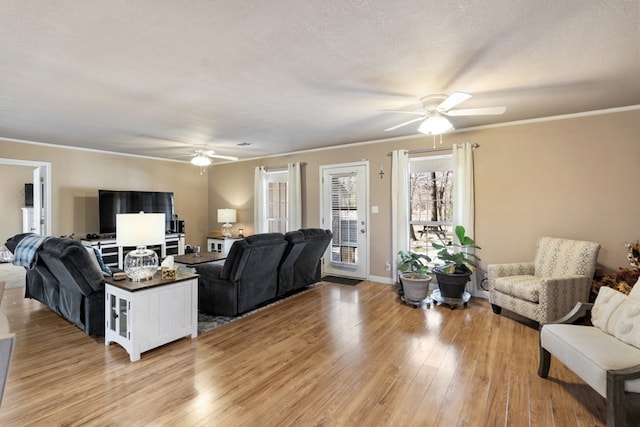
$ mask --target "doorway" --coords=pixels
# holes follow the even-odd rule
[[[0,165],[4,165],[23,166],[33,168],[33,195],[34,215],[35,219],[34,224],[34,232],[44,236],[48,236],[52,234],[51,202],[51,163],[45,162],[0,158]]]
[[[368,199],[369,195],[368,162],[358,162],[345,164],[320,166],[321,182],[321,222],[324,228],[330,228],[333,233],[333,238],[323,260],[324,273],[346,277],[362,279],[367,279],[369,268],[369,232]]]

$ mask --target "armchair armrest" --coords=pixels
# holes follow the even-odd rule
[[[539,300],[540,308],[544,313],[542,318],[546,319],[546,323],[553,322],[557,319],[561,318],[571,311],[577,301],[588,301],[591,284],[591,279],[585,276],[576,275],[561,277],[545,277],[541,278]]]
[[[494,277],[502,277],[518,275],[534,275],[534,262],[522,262],[520,263],[492,264],[490,264],[487,266],[489,278]]]
[[[607,371],[607,396],[606,400],[607,412],[607,425],[625,425],[629,409],[636,411],[640,408],[640,394],[625,392],[625,381],[636,380],[640,378],[640,365],[635,366],[623,369]]]
[[[587,303],[578,301],[571,311],[564,316],[550,323],[551,324],[571,324],[575,322],[579,319],[586,316],[587,313],[590,312],[593,306],[593,303]]]
[[[513,276],[518,275],[534,275],[534,262],[522,262],[520,263],[492,264],[489,264],[487,267],[488,278],[490,283],[495,279],[501,277]]]

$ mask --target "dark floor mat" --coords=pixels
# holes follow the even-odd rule
[[[329,275],[327,276],[322,277],[322,281],[335,283],[354,286],[355,285],[359,284],[362,280],[358,279],[347,278]]]

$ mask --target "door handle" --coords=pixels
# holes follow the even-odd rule
[[[366,233],[366,230],[363,228],[359,231],[364,234]]]

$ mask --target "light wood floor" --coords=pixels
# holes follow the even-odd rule
[[[139,362],[130,363],[127,353],[117,344],[106,347],[102,339],[91,338],[35,301],[23,299],[23,289],[6,290],[2,306],[18,339],[0,417],[0,426],[53,425],[202,426],[457,426],[601,426],[605,425],[604,399],[554,359],[548,381],[537,377],[538,337],[536,328],[504,315],[494,315],[487,301],[472,299],[467,309],[440,307],[416,309],[400,304],[392,286],[365,281],[356,287],[326,284],[191,340],[186,338],[143,354]]]

